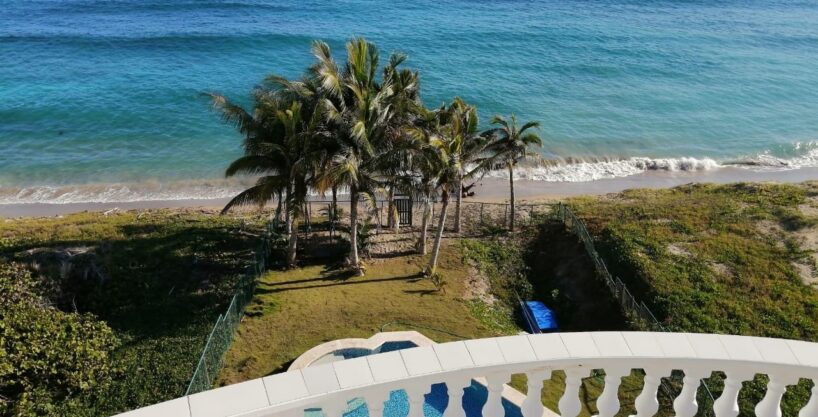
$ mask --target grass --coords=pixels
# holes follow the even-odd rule
[[[237,278],[244,270],[259,239],[236,231],[251,230],[260,223],[260,218],[220,216],[194,211],[162,211],[119,212],[106,216],[99,213],[83,213],[54,218],[8,220],[0,223],[0,259],[18,261],[34,266],[54,290],[48,298],[64,311],[90,312],[108,324],[123,343],[113,354],[114,365],[121,375],[107,388],[90,393],[83,398],[84,410],[71,410],[71,415],[107,415],[177,397],[183,394],[216,316],[225,309]]]
[[[368,260],[366,277],[351,276],[326,259],[305,256],[303,268],[264,274],[227,356],[218,384],[228,384],[284,371],[295,358],[316,345],[341,338],[368,337],[382,330],[418,330],[437,342],[517,333],[515,294],[544,301],[556,309],[566,330],[579,331],[624,329],[632,325],[610,309],[610,300],[600,282],[596,282],[580,244],[547,222],[526,227],[517,234],[494,233],[485,238],[447,241],[441,253],[439,271],[446,285],[437,285],[419,275],[427,257],[408,255]],[[813,248],[806,245],[818,222],[818,185],[690,185],[667,190],[630,190],[615,196],[571,199],[570,204],[587,223],[611,271],[623,279],[639,299],[645,301],[670,330],[758,335],[818,341],[818,291],[803,282],[804,266],[814,269]],[[238,275],[242,273],[258,240],[237,230],[251,230],[259,224],[259,218],[220,217],[194,212],[151,211],[119,213],[107,216],[87,212],[62,218],[10,220],[0,224],[0,257],[32,264],[58,288],[53,300],[65,311],[92,312],[113,328],[124,344],[113,355],[124,378],[88,397],[86,415],[109,414],[182,395],[215,317],[224,310]],[[599,376],[583,379],[581,416],[592,416],[604,383]],[[636,373],[624,380],[620,392],[624,416],[633,411],[632,401],[640,393],[642,380]],[[564,388],[564,374],[556,370],[541,394],[545,405],[554,411]],[[759,376],[742,391],[741,416],[750,416],[752,407],[764,392],[764,380]],[[475,271],[485,276],[495,303],[465,298]],[[785,415],[790,415],[807,397],[809,384],[803,383],[785,395]],[[65,270],[60,254],[71,248],[89,251],[71,257],[73,269]],[[525,393],[525,376],[514,375],[511,384]],[[98,269],[106,279],[79,279]],[[720,391],[720,378],[710,378],[715,395]]]
[[[663,190],[632,190],[610,197],[573,199],[569,203],[588,226],[610,270],[627,284],[638,299],[643,300],[669,331],[751,335],[818,341],[818,290],[804,281],[815,274],[814,249],[804,245],[818,235],[818,217],[811,214],[818,195],[818,185],[814,183],[798,184],[689,185]],[[744,389],[740,400],[741,416],[751,416],[753,406],[765,392],[765,380],[759,376]],[[784,415],[794,415],[808,397],[809,383],[803,382],[787,392],[784,403]],[[721,390],[721,377],[710,379],[715,396]]]
[[[669,330],[752,335],[818,341],[818,290],[804,283],[796,268],[796,264],[814,265],[808,251],[802,247],[795,232],[809,232],[817,219],[801,213],[797,207],[809,203],[808,198],[816,194],[810,185],[761,185],[737,184],[728,186],[705,185],[686,186],[665,190],[634,190],[625,192],[616,198],[573,200],[571,204],[590,227],[611,270],[631,286],[637,297],[645,301]]]
[[[226,357],[225,365],[219,379],[221,384],[229,384],[284,371],[295,358],[316,345],[340,338],[367,338],[380,331],[383,325],[396,322],[442,330],[446,332],[410,327],[439,342],[457,340],[451,333],[469,338],[489,337],[514,331],[506,322],[499,325],[496,315],[491,310],[462,298],[468,275],[457,243],[442,247],[438,272],[446,279],[445,292],[437,291],[433,283],[419,274],[424,264],[424,256],[410,255],[369,261],[366,277],[352,277],[327,265],[312,265],[293,270],[268,272],[261,280],[234,342]],[[403,330],[407,327],[393,325],[384,330]]]

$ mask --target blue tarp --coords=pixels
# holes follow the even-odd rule
[[[544,333],[558,331],[558,324],[554,312],[541,302],[537,301],[526,301],[525,306],[529,313],[529,317],[533,318],[535,323],[531,323],[531,325],[537,325],[539,332]]]

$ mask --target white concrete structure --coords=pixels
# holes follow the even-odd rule
[[[451,399],[443,417],[461,417],[465,415],[459,401],[473,378],[486,377],[489,394],[482,411],[485,417],[502,417],[501,391],[511,374],[522,373],[527,374],[530,394],[521,406],[524,417],[542,417],[545,412],[539,396],[543,380],[549,379],[553,370],[565,370],[567,388],[559,403],[560,416],[574,417],[579,413],[581,405],[578,394],[581,379],[588,376],[592,369],[604,369],[606,373],[604,390],[597,402],[600,417],[613,417],[619,409],[618,389],[622,378],[633,369],[645,369],[646,383],[643,391],[636,400],[637,417],[652,417],[658,409],[657,392],[661,378],[676,370],[685,371],[684,388],[673,404],[677,417],[692,417],[697,413],[696,393],[700,379],[722,370],[727,376],[725,391],[713,406],[716,417],[735,417],[738,413],[737,400],[742,381],[751,380],[756,373],[770,376],[766,394],[755,410],[757,417],[781,417],[780,403],[787,386],[806,378],[818,382],[818,344],[798,341],[724,335],[671,333],[597,332],[527,335],[473,340],[432,345],[352,359],[296,370],[192,395],[123,414],[128,417],[229,417],[302,416],[305,409],[322,408],[326,417],[341,417],[348,401],[354,398],[364,398],[372,416],[380,416],[390,391],[402,389],[408,393],[410,405],[409,417],[422,417],[424,396],[434,383],[446,383]],[[818,384],[809,402],[799,413],[798,417],[818,417]]]

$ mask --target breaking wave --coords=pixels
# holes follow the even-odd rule
[[[620,158],[568,158],[557,161],[551,161],[534,166],[521,166],[515,169],[515,178],[547,182],[585,182],[626,177],[653,172],[703,172],[731,167],[756,171],[772,171],[789,170],[810,167],[818,167],[818,141],[794,143],[775,151],[767,151],[747,157],[732,159],[697,158],[691,157],[667,158],[634,157]],[[46,186],[15,186],[0,187],[0,205],[41,203],[56,204],[83,203],[121,203],[145,201],[190,200],[207,200],[231,198],[254,182],[254,178],[231,178],[176,181],[150,180],[145,182]],[[488,178],[509,178],[506,170],[498,170],[487,174]]]
[[[622,158],[570,158],[556,162],[550,162],[534,166],[525,166],[515,170],[515,178],[549,182],[584,182],[625,177],[656,171],[673,172],[695,172],[715,170],[730,167],[751,169],[759,171],[778,170],[790,170],[809,167],[818,167],[818,141],[799,142],[775,151],[767,151],[751,156],[734,159],[697,158],[693,157],[665,158],[632,157]],[[487,177],[508,178],[507,171],[494,171]]]
[[[130,183],[92,184],[52,186],[0,187],[0,204],[25,204],[38,203],[59,204],[82,203],[108,203],[115,202],[120,203],[144,201],[187,200],[204,200],[228,198],[232,197],[252,183],[252,179],[232,179],[226,180],[217,179],[209,180],[171,181],[167,182],[157,181],[150,181]]]

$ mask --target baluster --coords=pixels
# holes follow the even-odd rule
[[[716,417],[735,417],[739,414],[738,395],[742,387],[742,383],[753,378],[753,372],[725,371],[726,377],[724,389],[720,397],[714,402],[714,410]]]
[[[781,401],[788,385],[797,383],[797,378],[784,378],[774,375],[770,375],[770,380],[767,386],[767,392],[764,398],[759,402],[755,408],[755,413],[757,417],[782,417],[782,412],[780,406]]]
[[[428,392],[428,387],[420,385],[416,385],[405,388],[408,395],[409,407],[409,412],[407,417],[424,417],[423,408],[425,394]]]
[[[528,389],[526,399],[522,402],[521,411],[524,417],[542,417],[544,413],[544,408],[541,396],[543,385],[543,381],[551,378],[551,370],[548,369],[544,370],[535,370],[526,373]]]
[[[624,376],[629,375],[631,369],[625,368],[621,368],[613,367],[605,369],[606,374],[604,379],[605,383],[603,392],[597,400],[597,407],[599,411],[598,417],[613,417],[620,410],[620,404],[618,396],[618,390]]]
[[[449,399],[448,404],[444,412],[443,417],[467,417],[463,407],[463,403],[464,389],[465,389],[471,386],[472,382],[471,378],[462,378],[458,379],[450,379],[445,381]]]
[[[342,417],[343,413],[347,407],[347,403],[342,400],[337,400],[326,403],[321,407],[325,417]]]
[[[483,416],[499,417],[504,415],[504,409],[502,403],[502,393],[504,384],[510,380],[510,374],[505,372],[498,372],[486,375],[488,394],[486,402],[483,407],[482,412]]]
[[[636,417],[651,417],[655,415],[659,408],[659,404],[657,396],[658,390],[661,383],[661,378],[670,374],[670,370],[665,368],[648,367],[644,369],[645,371],[644,386],[642,391],[635,401],[635,407],[637,412]]]
[[[372,390],[368,390],[363,396],[364,400],[366,401],[368,412],[369,417],[379,417],[383,416],[383,414],[385,403],[389,398],[390,393],[388,391]]]
[[[566,384],[564,393],[558,404],[558,407],[560,411],[561,417],[577,417],[581,410],[581,404],[579,398],[579,388],[581,383],[581,379],[588,376],[590,372],[590,369],[578,367],[565,370],[566,376],[565,384]]]
[[[673,402],[674,409],[677,417],[692,417],[698,412],[698,405],[696,397],[697,392],[701,379],[710,374],[702,369],[684,369],[685,375],[683,381],[683,388],[681,393]]]
[[[818,379],[813,379],[814,386],[812,390],[812,394],[810,400],[806,406],[799,412],[799,417],[813,417],[818,415]]]

